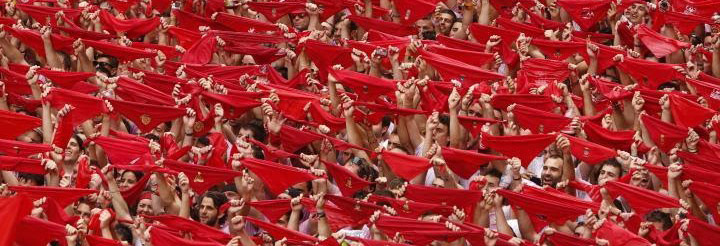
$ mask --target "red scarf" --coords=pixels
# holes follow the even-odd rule
[[[646,114],[642,114],[640,119],[641,119],[651,138],[660,150],[667,153],[674,147],[676,143],[684,141],[688,134],[688,129],[681,127],[662,121],[661,120]]]
[[[4,26],[4,30],[14,37],[18,39],[23,43],[38,53],[38,55],[44,57],[46,54],[44,46],[44,42],[39,32],[32,30],[28,30],[14,29],[9,26]],[[67,37],[55,34],[51,34],[51,39],[52,45],[55,50],[62,51],[72,54],[73,53],[72,46],[74,39]]]
[[[382,155],[382,160],[389,166],[393,173],[402,178],[406,180],[411,180],[417,176],[431,168],[432,166],[429,159],[398,153],[388,151],[384,151],[380,154]]]
[[[373,183],[360,177],[346,168],[335,163],[331,163],[322,161],[330,176],[332,176],[336,184],[341,192],[344,196],[351,197],[359,190],[361,190]]]
[[[179,108],[132,102],[116,100],[110,100],[115,110],[135,123],[139,130],[144,133],[152,131],[156,126],[165,122],[171,121],[184,115],[186,110]]]
[[[86,46],[90,46],[103,53],[117,58],[121,61],[125,62],[143,58],[152,58],[156,56],[155,53],[143,50],[119,45],[112,43],[107,42],[97,41],[82,39]]]
[[[564,9],[583,30],[588,30],[597,24],[601,20],[605,18],[608,10],[610,9],[611,1],[609,0],[558,0],[556,4]]]
[[[600,228],[593,233],[595,237],[605,239],[609,241],[611,245],[640,246],[650,246],[651,244],[645,239],[615,224],[608,220],[606,220],[601,226]]]
[[[483,145],[503,154],[504,155],[510,157],[516,157],[520,159],[524,167],[527,167],[534,158],[548,146],[555,141],[557,134],[541,134],[517,136],[494,136],[483,133],[482,136],[482,141]],[[523,148],[519,148],[516,146],[524,146]]]
[[[540,39],[532,39],[531,44],[535,46],[542,51],[546,58],[562,61],[573,55],[578,54],[585,52],[586,44],[581,42],[572,42],[556,41]]]
[[[527,106],[532,108],[549,112],[552,112],[557,106],[554,102],[550,96],[541,95],[525,94],[499,94],[493,96],[490,103],[496,109],[501,110],[505,110],[509,105],[514,104]]]
[[[28,246],[47,245],[51,241],[56,240],[60,242],[60,245],[67,245],[65,237],[67,233],[64,225],[59,224],[44,220],[29,216],[26,216],[17,223],[15,237],[15,242],[22,246]],[[36,233],[41,231],[43,233]]]
[[[318,239],[309,235],[296,231],[292,230],[273,224],[259,220],[255,218],[249,217],[245,217],[245,220],[259,227],[263,230],[270,234],[273,238],[278,239],[286,238],[289,240],[296,240],[306,242],[318,242]]]
[[[673,68],[676,66],[683,66],[676,64],[671,64],[659,63],[636,58],[625,57],[623,62],[616,65],[626,73],[634,78],[641,84],[653,89],[657,88],[662,83],[675,79],[679,79],[683,80],[685,76]]]
[[[524,129],[529,129],[531,132],[539,134],[543,133],[558,132],[564,129],[571,123],[572,119],[564,116],[555,114],[521,105],[516,105],[512,111],[515,120],[518,125]]]
[[[102,147],[111,163],[117,165],[142,164],[150,160],[150,149],[147,143],[124,140],[113,138],[100,136],[98,137],[89,139],[86,141],[91,141]]]
[[[464,128],[470,132],[473,137],[477,137],[482,131],[482,127],[486,124],[493,124],[500,123],[500,121],[492,119],[481,118],[468,116],[458,116],[460,123]]]
[[[463,208],[476,205],[474,204],[483,199],[483,192],[479,190],[451,189],[433,187],[418,185],[408,185],[404,194],[405,197],[413,201],[425,203],[446,205],[449,206],[456,206],[459,208]]]
[[[330,74],[339,82],[345,86],[350,87],[358,96],[358,100],[369,102],[375,101],[379,97],[382,95],[390,96],[395,94],[396,86],[394,81],[376,77],[348,70],[329,70]]]
[[[165,159],[163,164],[170,169],[178,172],[182,172],[186,174],[190,181],[190,185],[195,192],[199,193],[203,193],[212,187],[222,182],[228,181],[235,177],[244,175],[241,173],[243,172],[235,171],[229,169],[189,164],[183,162]]]
[[[174,215],[160,215],[158,216],[145,216],[150,219],[161,223],[168,227],[182,232],[186,232],[192,234],[192,237],[196,242],[198,238],[213,240],[219,243],[226,244],[233,236],[217,229],[201,223]],[[206,241],[205,239],[200,241]]]
[[[225,245],[215,242],[205,242],[185,239],[176,236],[171,233],[157,227],[152,227],[150,230],[150,240],[153,246],[218,246]]]
[[[305,13],[305,2],[298,2],[288,1],[286,2],[248,2],[247,4],[251,9],[260,13],[267,19],[272,23],[276,23],[278,19],[291,13]]]
[[[105,10],[101,10],[99,17],[104,27],[108,29],[113,32],[122,32],[126,34],[130,39],[134,39],[144,35],[154,30],[158,26],[160,25],[160,19],[157,17],[149,19],[129,19],[123,20],[115,18],[112,14]]]
[[[8,111],[0,110],[0,125],[5,126],[3,131],[0,134],[0,138],[5,139],[14,139],[23,134],[29,131],[42,125],[42,120],[38,118]]]
[[[459,176],[465,179],[469,179],[480,167],[487,164],[491,161],[506,160],[508,157],[503,156],[484,154],[473,151],[456,149],[453,148],[443,147],[441,153],[448,167]]]
[[[637,28],[638,39],[658,58],[664,57],[683,48],[687,48],[691,46],[691,44],[683,42],[670,38],[666,37],[661,34],[654,31],[645,25],[642,25]]]
[[[92,194],[97,192],[97,190],[87,189],[65,188],[58,187],[38,186],[9,186],[8,188],[12,191],[23,194],[32,200],[37,200],[46,197],[55,201],[63,208],[73,203],[82,197]]]
[[[499,80],[505,78],[504,75],[482,69],[445,56],[440,55],[419,49],[419,54],[423,59],[440,73],[444,80],[458,79],[461,82],[466,80],[477,82],[489,80]]]
[[[655,209],[664,208],[675,208],[680,206],[678,199],[650,190],[615,181],[608,181],[604,186],[613,197],[621,196],[626,199],[636,214],[642,217],[647,213]]]
[[[704,107],[697,103],[689,100],[680,96],[675,94],[671,94],[669,98],[670,100],[670,106],[672,114],[674,121],[678,126],[683,127],[695,127],[703,123],[710,118],[715,115],[716,111]]]
[[[175,101],[169,94],[158,90],[149,85],[147,85],[126,77],[120,77],[117,82],[118,87],[114,91],[125,100],[138,103],[150,104],[154,104],[162,106],[175,106]]]
[[[393,2],[396,9],[400,17],[401,22],[407,24],[414,24],[416,21],[425,17],[429,14],[435,11],[435,7],[438,1],[439,0],[428,0],[430,1],[422,0],[394,0]]]
[[[350,15],[349,19],[356,24],[366,30],[374,30],[393,35],[398,36],[404,36],[415,35],[418,33],[418,29],[410,25],[402,24],[391,22],[355,15]]]
[[[570,150],[573,156],[582,161],[591,165],[600,163],[613,157],[617,156],[617,151],[615,150],[587,140],[566,135],[570,142]]]
[[[0,226],[0,245],[12,245],[16,238],[17,228],[23,217],[27,216],[33,208],[33,204],[31,200],[22,195],[21,195],[0,199],[0,218],[2,218],[3,222]],[[31,231],[19,232],[25,234]]]
[[[41,160],[18,157],[4,156],[0,156],[0,170],[14,171],[19,172],[30,173],[34,174],[45,175],[46,171],[43,165],[41,164]]]
[[[449,48],[444,46],[436,45],[427,45],[427,50],[434,53],[447,57],[451,57],[456,60],[474,66],[481,67],[485,65],[494,60],[494,55],[489,53],[480,52],[468,50]]]
[[[52,151],[52,147],[50,145],[42,144],[28,143],[19,141],[11,140],[0,139],[0,153],[5,156],[10,156],[25,157],[36,154],[41,153]]]
[[[307,170],[284,165],[277,163],[258,159],[249,158],[241,160],[243,165],[259,177],[273,194],[279,194],[295,184],[303,182],[311,181],[318,178]]]

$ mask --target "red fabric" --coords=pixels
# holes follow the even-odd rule
[[[494,60],[494,55],[489,53],[480,52],[460,49],[450,48],[438,45],[427,45],[427,50],[434,53],[447,57],[451,57],[456,60],[474,66],[481,67],[485,65]]]
[[[451,48],[457,49],[461,49],[466,50],[478,52],[485,52],[485,45],[483,44],[469,41],[452,38],[441,35],[436,36],[438,42],[444,46]]]
[[[228,28],[235,31],[242,32],[247,32],[252,29],[256,32],[275,31],[279,31],[278,26],[265,22],[254,19],[244,17],[230,14],[226,13],[218,13],[215,22]]]
[[[140,103],[131,102],[116,100],[109,100],[113,106],[114,110],[120,113],[135,123],[141,132],[150,132],[158,125],[165,122],[171,121],[184,115],[186,110],[179,108]]]
[[[620,69],[637,80],[641,85],[645,85],[652,89],[656,89],[662,83],[675,79],[683,79],[686,77],[674,68],[678,64],[671,64],[659,63],[635,58],[625,57],[623,62],[616,64]]]
[[[31,200],[24,196],[20,195],[7,198],[0,199],[0,218],[3,222],[0,226],[0,245],[12,245],[15,240],[18,226],[23,217],[30,214],[30,212],[33,208],[33,204]],[[29,233],[27,232],[20,232],[23,234]]]
[[[28,173],[43,175],[47,173],[44,167],[41,163],[41,160],[35,159],[31,159],[19,157],[4,156],[0,156],[0,170],[14,171]]]
[[[226,233],[217,229],[204,224],[199,222],[184,218],[174,215],[161,215],[157,216],[145,216],[154,221],[162,223],[170,228],[178,230],[184,232],[190,233],[195,241],[199,241],[198,238],[209,239],[225,244],[232,238],[232,235]]]
[[[556,105],[550,96],[541,95],[523,94],[501,94],[493,96],[490,102],[494,109],[502,110],[506,109],[510,105],[514,103],[518,105],[522,105],[527,106],[532,108],[549,112],[553,111],[557,107]]]
[[[46,99],[50,102],[52,107],[59,110],[66,105],[71,105],[75,108],[73,109],[72,122],[73,126],[76,126],[85,121],[99,114],[106,112],[105,104],[98,98],[82,93],[60,88],[53,88]]]
[[[115,9],[119,12],[121,13],[125,13],[129,8],[138,3],[139,3],[139,0],[109,0],[108,3]]]
[[[397,36],[403,36],[415,35],[419,32],[414,26],[407,25],[391,22],[355,15],[350,15],[348,18],[353,22],[359,26],[366,30],[376,30],[385,33]]]
[[[527,129],[534,133],[538,134],[543,133],[558,132],[564,129],[572,120],[572,119],[561,115],[550,113],[532,108],[522,105],[516,105],[512,111],[515,120],[518,125],[524,129]]]
[[[695,181],[690,184],[689,188],[691,192],[701,200],[710,211],[716,221],[720,219],[720,215],[717,206],[720,201],[720,194],[716,191],[720,190],[720,186],[715,185],[708,183]]]
[[[194,240],[190,240],[178,237],[167,231],[160,229],[157,227],[152,227],[150,230],[150,242],[155,246],[219,246],[224,245],[216,242],[205,242]]]
[[[224,95],[216,94],[205,91],[201,92],[205,100],[209,101],[211,104],[220,103],[225,110],[227,116],[225,118],[233,119],[243,115],[243,114],[252,109],[261,105],[261,103],[249,97],[245,97],[232,95]]]
[[[59,224],[44,220],[29,216],[26,216],[20,220],[15,229],[16,231],[16,235],[15,242],[22,246],[28,246],[47,245],[50,241],[55,240],[59,241],[61,245],[67,245],[65,237],[66,235],[66,230],[64,225]]]
[[[488,119],[475,117],[465,116],[458,116],[461,125],[473,135],[471,136],[477,137],[482,131],[482,127],[487,123],[493,124],[501,122],[493,119]]]
[[[699,245],[712,245],[716,244],[717,240],[720,240],[720,228],[716,225],[711,225],[697,218],[691,217],[687,232],[694,237],[697,241]]]
[[[280,137],[282,145],[282,149],[288,152],[293,153],[299,150],[312,142],[322,140],[322,137],[314,134],[308,133],[298,129],[285,125],[284,124],[280,132]]]
[[[685,35],[689,35],[696,27],[702,24],[709,23],[707,24],[713,23],[711,19],[705,17],[677,12],[669,11],[653,11],[653,30],[660,30],[661,27],[666,24],[670,24],[674,26],[679,32]]]
[[[182,172],[186,174],[190,181],[190,185],[193,190],[198,193],[203,193],[212,187],[222,182],[227,181],[235,177],[244,175],[241,172],[220,168],[188,164],[183,162],[165,159],[163,163],[166,167],[178,172]]]
[[[77,175],[75,187],[78,188],[88,188],[89,183],[91,179],[91,176],[94,172],[90,169],[90,165],[89,158],[85,156],[81,156],[77,161]]]
[[[27,14],[31,17],[36,21],[42,24],[46,24],[48,17],[52,23],[56,23],[55,13],[61,11],[70,19],[74,20],[81,15],[81,10],[77,9],[62,8],[54,7],[41,6],[30,4],[16,4],[15,6],[19,9]]]
[[[583,139],[570,136],[566,136],[570,142],[570,150],[573,155],[578,159],[591,165],[600,163],[617,155],[617,151],[613,149]]]
[[[495,20],[498,25],[498,27],[523,33],[527,36],[535,38],[544,38],[544,30],[530,25],[513,21],[510,19],[502,17],[499,17]]]
[[[497,80],[502,79],[506,76],[490,71],[484,70],[480,68],[440,55],[426,51],[420,49],[419,54],[423,59],[440,73],[444,80],[457,79],[461,81],[469,80],[478,82],[488,80]]]
[[[85,238],[89,246],[120,246],[124,245],[119,241],[105,238],[99,236],[91,235],[85,235]]]
[[[18,193],[25,195],[32,200],[37,200],[46,197],[50,199],[55,200],[63,208],[71,204],[80,198],[93,193],[97,192],[96,190],[86,189],[64,188],[57,187],[39,186],[8,186],[9,189]]]
[[[647,213],[655,209],[664,208],[675,208],[680,206],[678,199],[650,190],[615,181],[606,182],[605,187],[613,197],[621,196],[626,199],[636,214],[643,216]]]
[[[540,244],[542,244],[547,241],[548,241],[554,245],[575,246],[587,246],[596,245],[595,240],[586,238],[581,238],[574,235],[571,235],[560,232],[556,232],[551,235],[543,234],[540,240]]]
[[[4,126],[4,130],[0,132],[0,138],[5,139],[14,139],[28,131],[29,131],[42,125],[42,120],[38,118],[8,111],[0,110],[0,125]]]
[[[129,19],[123,20],[115,18],[113,15],[105,10],[101,10],[99,16],[100,20],[104,27],[113,32],[122,32],[126,34],[129,38],[134,39],[144,35],[154,30],[158,26],[160,25],[160,19],[157,17],[149,19]]]
[[[100,136],[93,139],[88,139],[88,141],[92,141],[102,147],[111,163],[115,165],[142,164],[150,158],[150,149],[147,143],[122,140],[114,138]]]
[[[414,218],[413,219],[407,218],[397,217],[393,216],[381,215],[377,220],[375,224],[376,227],[390,237],[394,237],[398,232],[419,231],[449,231],[444,224],[435,222],[425,221],[418,220]]]
[[[273,24],[279,19],[288,14],[296,12],[305,12],[305,2],[296,2],[288,1],[286,2],[248,2],[247,4],[251,9],[260,13]]]
[[[147,173],[131,187],[125,190],[121,191],[121,195],[128,205],[132,206],[137,204],[140,200],[143,193],[149,181],[151,176],[149,172],[145,172]]]
[[[532,39],[531,44],[535,46],[542,51],[546,58],[562,61],[575,54],[581,53],[585,52],[586,44],[581,42],[572,42],[555,41],[540,39]]]
[[[143,58],[152,58],[156,56],[155,53],[139,49],[117,45],[112,43],[82,39],[86,46],[90,46],[103,53],[117,58],[121,61],[125,62]]]
[[[521,5],[521,7],[528,16],[531,24],[544,30],[546,30],[551,29],[556,30],[564,28],[566,24],[562,22],[559,22],[547,19],[543,16],[539,15],[525,7]]]
[[[484,154],[473,151],[443,147],[441,153],[448,167],[459,176],[465,179],[469,179],[481,166],[485,165],[491,161],[498,160],[506,160],[508,157],[494,155]]]
[[[365,101],[373,101],[382,95],[393,95],[396,88],[395,84],[393,81],[348,70],[330,70],[330,74],[340,83],[352,89],[354,93],[358,95],[358,100]]]
[[[155,52],[160,51],[162,51],[164,55],[165,55],[167,59],[173,59],[178,56],[182,55],[174,46],[170,46],[158,44],[149,43],[141,42],[133,42],[130,47],[141,49],[150,50]]]
[[[406,180],[411,180],[423,172],[427,171],[432,165],[429,159],[398,153],[387,151],[383,151],[381,155],[382,155],[382,160],[389,166],[393,173],[402,178]]]
[[[276,161],[280,158],[299,158],[299,156],[271,146],[266,145],[254,139],[250,138],[246,140],[256,146],[260,147],[263,151],[264,156],[265,160],[272,161]]]
[[[674,121],[678,126],[683,127],[694,127],[699,125],[703,123],[714,115],[715,115],[715,111],[704,107],[699,104],[684,98],[678,95],[672,94],[669,96],[670,102],[670,106],[672,114]]]
[[[663,35],[652,30],[648,27],[642,24],[637,30],[638,39],[658,58],[664,57],[672,53],[677,51],[682,48],[688,48],[691,44],[679,41],[674,39],[663,36]]]
[[[413,201],[425,203],[446,205],[450,206],[465,207],[473,205],[483,199],[483,192],[478,190],[453,189],[441,188],[418,185],[408,185],[403,196]]]
[[[508,17],[512,16],[512,11],[515,6],[519,3],[522,6],[528,8],[534,6],[535,6],[535,2],[534,2],[530,0],[489,0],[490,4],[498,13],[500,15],[504,17]]]
[[[351,197],[359,190],[363,189],[372,183],[360,177],[346,168],[335,163],[323,162],[325,167],[328,172],[333,178],[336,184],[341,192],[344,196]]]
[[[519,37],[520,33],[516,31],[498,28],[484,25],[476,24],[471,24],[470,29],[471,33],[476,40],[478,42],[483,44],[487,42],[490,36],[497,35],[501,37],[501,41],[500,46],[496,48],[499,52],[503,60],[507,64],[515,64],[519,59],[518,54],[514,51],[510,49],[512,45],[517,39]]]
[[[296,231],[287,229],[283,227],[273,224],[256,219],[251,217],[245,217],[245,220],[259,227],[270,234],[274,238],[278,240],[283,238],[287,238],[289,240],[294,240],[312,242],[317,242],[318,239],[309,235]]]
[[[372,215],[376,210],[380,210],[383,208],[380,206],[372,203],[359,200],[348,197],[340,196],[329,195],[325,195],[325,199],[329,202],[333,204],[343,211],[350,217],[354,218],[354,224],[361,225],[367,223]]]
[[[641,119],[651,138],[661,151],[666,152],[670,151],[678,142],[684,141],[688,134],[688,130],[684,128],[665,122],[661,121],[661,120],[646,114],[641,115]]]
[[[251,55],[256,64],[269,64],[281,58],[285,57],[285,53],[280,50],[276,48],[268,48],[260,45],[250,46],[244,46],[233,46],[229,47],[227,46],[222,49],[228,52],[246,55]]]
[[[424,214],[430,212],[441,215],[448,216],[453,213],[453,208],[446,205],[426,203],[416,202],[408,200],[403,200],[395,199],[383,196],[370,196],[369,201],[377,204],[380,202],[386,204],[395,209],[399,217],[415,219]]]
[[[549,194],[552,192],[542,190],[537,188],[527,187],[523,189],[535,190],[535,192],[522,191],[524,193],[519,193],[507,190],[498,190],[498,194],[509,200],[513,206],[520,207],[528,213],[528,215],[535,217],[535,220],[540,220],[551,223],[561,224],[568,220],[571,220],[579,216],[584,214],[587,209],[597,209],[592,203],[583,202],[573,197]],[[536,228],[539,226],[535,224]]]
[[[169,106],[175,106],[175,102],[169,93],[162,92],[150,86],[126,77],[120,77],[117,82],[118,87],[114,90],[118,95],[126,101],[130,101],[138,103],[162,105]]]
[[[352,237],[348,236],[345,238],[356,242],[362,243],[362,245],[371,246],[406,246],[411,244],[409,244],[396,243],[389,241],[380,240],[364,239],[366,238]]]
[[[685,81],[686,83],[694,88],[699,96],[702,96],[706,98],[710,107],[713,108],[720,108],[720,85],[715,84],[699,80],[696,80],[687,78]]]
[[[714,13],[720,11],[720,2],[712,1],[683,0],[673,0],[671,5],[676,11],[685,13],[686,14],[691,14],[701,16],[708,18],[712,17]]]
[[[429,14],[435,11],[437,0],[432,0],[428,1],[424,0],[393,0],[394,5],[400,17],[401,22],[412,25],[418,20],[424,18]]]
[[[328,71],[333,65],[338,64],[342,65],[344,67],[348,67],[353,64],[351,56],[352,49],[348,48],[330,45],[314,40],[309,40],[304,43],[304,50],[307,55],[318,68],[319,70],[319,80],[324,81],[327,79]]]
[[[310,181],[318,178],[307,170],[283,165],[278,163],[257,159],[243,159],[242,162],[243,166],[247,168],[259,177],[272,193],[276,194],[280,194],[288,188],[298,183]],[[277,177],[283,177],[280,179]]]
[[[591,122],[585,122],[583,128],[588,138],[588,140],[606,147],[614,149],[629,150],[634,140],[635,131],[630,130],[618,131],[612,131],[601,127],[601,126]]]
[[[4,30],[14,37],[20,40],[22,43],[31,48],[38,53],[38,55],[43,57],[46,55],[43,40],[40,33],[38,31],[30,30],[24,30],[11,28],[10,26],[4,26]],[[64,51],[67,53],[73,53],[72,44],[75,40],[71,38],[66,37],[55,34],[51,34],[51,40],[53,48],[58,51]]]
[[[430,245],[433,241],[452,242],[467,236],[472,233],[479,234],[482,232],[453,231],[408,231],[400,233],[406,241],[409,241],[416,245]]]
[[[541,134],[517,136],[494,136],[483,133],[482,136],[482,141],[483,145],[503,154],[504,155],[510,157],[516,157],[520,159],[524,167],[527,167],[534,158],[543,150],[548,146],[555,141],[557,134]],[[523,148],[519,148],[516,146],[523,146]]]
[[[593,233],[595,237],[605,239],[609,241],[611,246],[612,245],[641,246],[647,246],[652,245],[647,240],[607,220],[600,226],[600,228]]]
[[[188,49],[194,44],[195,40],[197,40],[201,38],[200,32],[196,30],[198,29],[191,30],[173,26],[172,26],[168,28],[168,33],[172,34],[177,40],[180,46],[181,46],[186,49]]]
[[[607,0],[558,0],[557,4],[564,9],[583,30],[587,30],[591,28],[607,16],[607,12],[610,8],[611,1]]]
[[[63,148],[67,146],[69,140],[72,136],[74,134],[74,130],[75,126],[73,125],[75,109],[71,108],[67,114],[62,117],[58,117],[57,122],[51,145],[55,147]]]
[[[530,58],[522,62],[522,70],[529,80],[536,85],[548,84],[549,85],[554,85],[555,81],[561,82],[562,81],[569,77],[570,73],[567,62],[534,58]]]
[[[0,154],[8,156],[26,157],[30,155],[52,151],[52,149],[50,145],[43,144],[29,143],[19,141],[0,139]]]
[[[207,64],[212,60],[212,55],[215,51],[217,40],[215,36],[211,35],[204,35],[199,39],[184,53],[182,57],[181,62],[185,63],[202,64]]]
[[[683,173],[681,177],[683,180],[690,179],[696,181],[710,183],[715,185],[720,186],[720,174],[716,172],[708,170],[695,166],[684,165],[683,168]]]
[[[270,222],[275,223],[284,215],[291,210],[290,204],[290,199],[273,199],[275,200],[270,200],[254,201],[250,203],[250,206],[261,212]]]

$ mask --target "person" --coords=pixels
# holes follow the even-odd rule
[[[185,3],[156,1],[61,1],[5,2],[0,21],[0,202],[0,216],[8,230],[0,230],[0,245],[35,246],[58,245],[345,245],[634,245],[697,246],[716,245],[720,237],[718,148],[718,86],[720,79],[720,7],[713,1],[624,0],[620,1],[497,1],[493,0],[393,1],[194,1]]]

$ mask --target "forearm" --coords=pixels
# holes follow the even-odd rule
[[[51,109],[49,104],[43,104],[42,109],[42,119],[43,143],[46,144],[50,144],[52,141],[52,137],[54,136],[53,125],[51,117]],[[56,146],[61,148],[66,146]]]
[[[711,64],[712,72],[713,76],[716,77],[720,78],[720,49],[715,49],[713,50],[712,61],[712,66]]]
[[[187,193],[189,192],[183,192],[181,196],[181,202],[179,215],[180,217],[190,219],[190,194]]]
[[[43,44],[44,46],[47,64],[48,65],[53,68],[62,69],[63,69],[62,63],[57,53],[53,47],[51,40],[49,38],[43,40]]]

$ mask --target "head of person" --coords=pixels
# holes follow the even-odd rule
[[[645,220],[652,223],[656,230],[661,231],[667,230],[671,228],[673,224],[672,220],[669,214],[658,210],[655,210],[645,215]]]
[[[542,185],[548,185],[554,188],[556,184],[561,181],[562,177],[563,171],[564,160],[562,156],[552,154],[547,157],[544,162],[542,168],[541,175],[541,179]]]
[[[603,162],[598,171],[597,178],[597,185],[604,185],[606,182],[618,180],[622,174],[622,164],[613,159]]]
[[[195,207],[195,213],[198,221],[209,226],[216,227],[219,225],[224,223],[224,218],[219,212],[220,207],[225,204],[228,200],[223,193],[215,191],[207,191],[203,196],[199,198]]]
[[[118,189],[119,187],[120,191],[124,191],[131,188],[132,187],[143,177],[143,173],[141,172],[126,170],[122,170],[120,174],[117,179]]]
[[[74,208],[74,212],[76,216],[85,220],[85,221],[89,221],[90,218],[92,214],[91,211],[92,208],[90,203],[86,200],[84,199],[80,199]]]
[[[301,12],[303,13],[293,13],[289,15],[294,28],[298,30],[299,31],[304,31],[308,29],[309,25],[310,18],[308,14],[305,12]]]
[[[44,186],[44,184],[45,180],[43,175],[37,174],[25,173],[22,172],[18,173],[18,181],[20,186]]]
[[[458,21],[455,21],[451,27],[449,34],[450,37],[456,37],[456,35],[460,35],[459,34],[462,30],[462,22]]]
[[[136,208],[136,214],[139,216],[144,215],[151,216],[155,216],[154,212],[152,208],[152,193],[150,192],[144,192],[141,196]]]
[[[631,185],[634,186],[642,188],[649,189],[651,188],[650,177],[649,172],[645,169],[637,169],[632,175],[630,182]]]
[[[450,34],[451,29],[453,25],[457,20],[457,16],[456,15],[452,10],[448,9],[443,9],[435,15],[434,23],[435,29],[439,34],[448,35]]]
[[[633,24],[644,24],[648,15],[648,8],[646,4],[642,3],[636,3],[634,4],[633,4],[625,10],[625,15],[628,20]]]
[[[109,77],[113,77],[117,75],[117,70],[119,63],[119,62],[117,58],[113,56],[102,54],[96,56],[94,63],[96,71],[104,74]]]
[[[431,19],[427,18],[422,18],[424,19],[417,20],[415,24],[419,31],[419,33],[421,33],[434,30],[434,27]]]
[[[433,130],[432,128],[432,133],[435,141],[442,146],[447,146],[449,142],[449,126],[450,120],[448,115],[443,115],[438,116],[440,125],[439,123]]]
[[[486,183],[484,188],[487,190],[496,188],[500,187],[500,181],[502,176],[502,172],[494,168],[488,170],[485,174]]]
[[[73,163],[77,161],[80,156],[81,155],[85,153],[85,148],[83,144],[84,142],[83,138],[79,135],[78,134],[74,134],[70,139],[65,149],[63,160],[64,161],[68,163]]]

